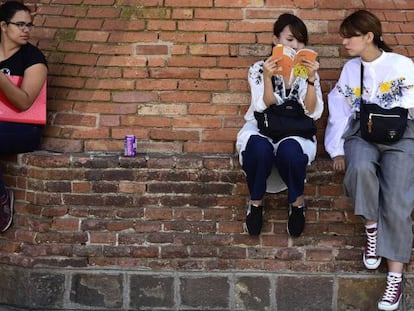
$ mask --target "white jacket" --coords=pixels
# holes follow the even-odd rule
[[[409,109],[409,119],[414,118],[414,64],[411,59],[402,55],[388,52],[383,52],[381,56],[372,62],[362,62],[364,69],[363,85],[364,85],[363,97],[364,101],[377,104],[384,108],[402,107]],[[360,72],[361,58],[357,57],[348,61],[344,66],[339,79],[335,86],[328,95],[328,100],[329,114],[324,143],[326,150],[332,158],[340,155],[344,155],[344,135],[348,129],[351,121],[354,119],[355,113],[359,111],[360,99]]]
[[[256,120],[254,116],[254,111],[261,112],[267,108],[263,100],[264,89],[263,76],[263,65],[264,61],[258,61],[251,66],[248,73],[248,80],[251,92],[251,103],[249,108],[244,117],[246,122],[237,135],[236,148],[239,154],[239,160],[242,165],[242,153],[245,149],[248,141],[251,135],[259,135],[264,136],[259,133]],[[311,115],[306,109],[303,101],[305,97],[307,89],[307,81],[301,78],[296,78],[292,84],[290,93],[286,94],[285,85],[281,76],[275,76],[275,89],[274,93],[278,102],[282,102],[290,98],[296,98],[304,109],[306,114],[315,120],[319,119],[323,111],[324,105],[318,76],[315,81],[315,85],[317,100],[316,106],[314,111]],[[286,189],[287,188],[280,176],[275,166],[267,181],[267,192],[275,193]],[[309,157],[309,165],[315,158],[316,154],[317,142],[315,136],[314,141],[297,136],[287,137],[292,138],[299,142],[304,152]],[[269,139],[273,145],[275,154],[279,144],[282,140],[275,144]]]

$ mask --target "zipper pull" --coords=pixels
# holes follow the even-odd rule
[[[268,122],[267,113],[265,113],[264,116],[265,120],[264,121],[266,127],[268,127]]]
[[[367,124],[368,129],[368,133],[372,133],[372,128],[373,124],[372,119],[372,114],[369,114],[369,118]]]

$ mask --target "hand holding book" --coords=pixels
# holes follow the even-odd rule
[[[279,44],[273,48],[272,55],[272,59],[277,61],[277,67],[273,74],[282,75],[285,79],[285,81],[289,81],[291,82],[293,78],[297,77],[301,77],[305,79],[309,76],[309,70],[305,63],[308,61],[312,62],[316,61],[318,55],[317,52],[307,48],[296,51],[290,47]]]

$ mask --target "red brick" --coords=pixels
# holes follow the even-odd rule
[[[185,79],[198,78],[199,76],[199,71],[196,69],[171,68],[163,68],[161,69],[151,69],[149,74],[151,78],[163,79],[174,78],[181,79]]]
[[[230,2],[226,0],[216,0],[215,3],[215,7],[240,7],[242,8],[254,6],[257,7],[263,7],[265,1],[263,0],[242,0],[234,1]]]
[[[208,32],[221,31],[227,31],[228,29],[228,25],[226,21],[218,21],[202,20],[200,21],[186,21],[178,22],[178,30],[181,31],[204,31]]]
[[[127,45],[125,46],[121,46],[113,44],[98,43],[94,43],[90,49],[90,53],[96,54],[123,55],[130,55],[132,54],[134,50],[132,46]],[[118,70],[119,72],[119,68],[109,68],[110,69],[106,69],[106,71],[113,70]],[[95,70],[105,70],[105,68],[98,68]],[[104,75],[101,76],[104,77],[108,78],[108,76]],[[86,68],[89,69],[93,69],[91,68]]]
[[[173,57],[169,58],[168,63],[169,66],[176,67],[191,67],[189,68],[196,67],[215,67],[216,65],[216,59],[212,57],[199,57],[193,56],[195,57]]]
[[[108,41],[108,40],[110,33],[105,31],[98,31],[94,30],[92,31],[84,30],[80,30],[76,32],[76,37],[75,39],[82,42],[82,41],[93,42],[104,42]]]
[[[198,128],[217,128],[221,127],[221,119],[216,117],[211,117],[213,118],[209,119],[199,116],[196,116],[192,117],[177,117],[174,121],[173,125],[174,127],[183,128],[191,127]]]
[[[143,20],[125,20],[113,19],[115,20],[109,19],[104,19],[103,22],[103,29],[111,31],[115,30],[122,31],[141,31],[145,29],[145,21]],[[97,20],[102,21],[102,18]]]
[[[54,230],[59,231],[76,231],[79,229],[80,221],[78,218],[57,218],[53,220],[52,227],[50,227]]]
[[[229,154],[234,152],[234,144],[232,143],[219,143],[215,142],[213,143],[205,142],[201,143],[193,142],[188,142],[183,145],[185,146],[184,147],[186,152],[195,153],[204,153],[208,154],[210,153],[215,154],[213,153],[224,154]]]
[[[200,136],[198,131],[188,131],[172,130],[152,129],[154,130],[150,130],[149,136],[151,139],[168,140],[198,140]]]
[[[87,15],[88,17],[95,18],[106,18],[117,17],[119,16],[121,12],[121,8],[113,7],[97,7],[91,6],[88,10]]]
[[[215,43],[223,43],[230,44],[228,43],[247,44],[251,44],[255,42],[255,38],[254,34],[249,33],[245,34],[235,33],[211,33],[207,34],[207,42],[208,44]]]
[[[109,38],[108,42],[113,43],[117,43],[122,42],[126,43],[147,42],[157,42],[158,37],[157,33],[153,32],[126,32],[120,31],[118,32],[111,32],[110,38]],[[124,64],[120,64],[120,66],[126,65]]]
[[[179,33],[163,32],[159,34],[159,39],[163,41],[174,42],[178,44],[179,43],[193,43],[191,44],[198,43],[203,43],[207,40],[205,40],[205,35],[202,33]]]
[[[66,64],[77,65],[95,65],[97,61],[97,56],[93,55],[80,55],[72,54],[68,54],[64,57],[64,61],[62,61]]]
[[[202,137],[204,141],[229,141],[233,142],[238,133],[238,129],[221,129],[219,130],[205,130],[203,133]]]
[[[176,30],[176,22],[174,21],[167,21],[161,20],[163,21],[157,21],[151,20],[149,21],[148,22],[147,29],[153,31],[162,30],[166,31],[165,30],[171,31]],[[174,11],[175,16],[176,15],[180,15],[179,13]],[[184,17],[187,14],[183,14]]]
[[[306,260],[315,261],[327,261],[331,262],[333,258],[333,254],[331,249],[311,249],[306,251]]]
[[[189,114],[200,115],[232,115],[238,110],[238,106],[233,106],[213,105],[206,105],[194,104],[190,106],[188,110]]]
[[[134,66],[141,67],[145,66],[145,58],[143,57],[139,57],[119,56],[101,56],[95,65],[100,66]]]
[[[149,44],[145,45],[136,45],[135,49],[135,53],[138,55],[168,55],[169,47],[165,45],[156,44],[152,45],[147,45]]]
[[[224,20],[241,19],[243,18],[243,14],[242,10],[237,9],[233,9],[221,8],[220,9],[214,8],[205,8],[199,9],[197,8],[194,10],[195,14],[195,18],[200,19],[209,19],[209,20],[213,19]]]
[[[78,114],[58,114],[55,118],[54,123],[56,124],[60,124],[76,126],[84,126],[95,127],[97,121],[95,116],[89,116]]]
[[[222,56],[229,55],[229,46],[225,44],[218,44],[216,45],[212,44],[210,45],[194,45],[190,46],[190,53],[193,55],[218,56]]]
[[[76,24],[77,20],[76,18],[71,18],[59,16],[60,17],[49,17],[45,19],[45,24],[44,22],[43,26],[48,27],[52,27],[60,28],[58,27],[69,28],[74,28],[75,24]]]
[[[122,80],[122,81],[118,79],[88,79],[85,84],[84,87],[88,89],[105,89],[121,91],[124,90],[130,90],[134,89],[135,83],[135,81],[131,80]]]
[[[79,20],[76,26],[77,29],[92,30],[102,30],[102,26],[103,22],[102,20],[92,19],[88,19],[84,18],[86,19]]]
[[[204,0],[203,2],[197,3],[191,0],[182,0],[178,1],[174,0],[165,0],[165,6],[172,7],[209,7],[213,6],[213,0]]]
[[[60,42],[58,46],[58,50],[68,52],[81,52],[85,53],[90,51],[91,47],[91,44],[88,42],[69,42],[71,43],[65,42]]]
[[[199,92],[187,91],[185,92],[182,91],[178,92],[163,92],[160,96],[161,103],[162,102],[169,102],[173,103],[177,102],[179,103],[183,102],[198,103],[210,103],[211,99],[211,96],[209,92]]]
[[[81,88],[85,86],[85,82],[84,79],[76,77],[58,77],[54,79],[53,80],[50,84],[50,86],[61,87],[67,85],[72,85],[74,89],[75,88]]]

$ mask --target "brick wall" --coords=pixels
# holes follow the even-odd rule
[[[123,148],[123,139],[126,134],[135,134],[139,140],[138,148],[143,152],[223,154],[233,154],[235,137],[243,122],[242,117],[249,103],[247,69],[250,64],[269,55],[273,21],[284,11],[299,15],[306,23],[310,33],[310,46],[319,51],[324,94],[333,86],[344,60],[340,37],[337,33],[339,22],[353,10],[366,7],[378,15],[384,23],[385,38],[397,51],[410,56],[414,55],[413,37],[414,27],[411,22],[414,14],[414,4],[410,1],[365,1],[341,1],[321,0],[317,1],[243,0],[234,1],[224,0],[183,1],[173,0],[137,0],[133,1],[105,0],[98,1],[78,0],[32,1],[36,11],[34,36],[39,46],[47,55],[50,70],[49,81],[49,119],[43,148],[55,151],[80,152],[102,151],[107,152],[120,152]],[[327,112],[319,122],[319,137],[322,142]]]
[[[290,238],[286,232],[287,213],[285,193],[266,196],[265,223],[261,237],[250,237],[244,227],[247,188],[236,157],[229,155],[186,155],[140,154],[132,159],[114,154],[65,154],[40,151],[3,159],[7,184],[14,189],[16,197],[13,227],[0,236],[0,274],[3,278],[0,287],[0,305],[4,304],[39,310],[273,310],[376,310],[376,298],[384,288],[385,263],[374,273],[363,268],[361,256],[365,240],[360,219],[354,216],[352,206],[342,192],[342,176],[330,171],[330,161],[319,159],[309,167],[305,193],[308,204],[306,229],[300,238]],[[406,267],[404,305],[414,307],[414,260]]]
[[[132,159],[116,155],[56,154],[48,152],[41,151],[18,156],[15,163],[11,158],[6,164],[6,183],[15,189],[16,203],[14,224],[0,239],[1,260],[5,263],[10,260],[16,264],[28,267],[51,266],[67,267],[114,266],[119,268],[136,267],[144,268],[210,271],[219,270],[281,270],[310,272],[314,271],[331,272],[338,270],[351,270],[355,264],[360,265],[360,253],[363,242],[361,222],[352,214],[352,207],[342,195],[341,177],[331,172],[329,162],[321,160],[310,167],[306,189],[308,206],[306,234],[302,238],[290,239],[286,232],[287,211],[286,193],[267,196],[266,219],[262,237],[249,237],[244,227],[247,188],[236,157],[223,155],[184,155],[170,156],[141,154]]]
[[[106,308],[154,310],[189,308],[193,310],[267,310],[305,308],[319,310],[323,300],[323,310],[374,310],[374,296],[379,296],[383,286],[384,265],[375,275],[362,268],[361,256],[364,240],[362,227],[342,189],[342,175],[333,173],[320,145],[319,157],[309,169],[305,192],[308,203],[307,224],[304,235],[297,239],[289,238],[286,232],[286,194],[268,195],[264,229],[260,237],[249,237],[244,228],[247,188],[234,151],[235,137],[249,103],[247,68],[253,62],[269,55],[272,24],[281,12],[293,12],[304,19],[311,33],[310,45],[319,51],[324,94],[332,87],[345,60],[337,31],[340,20],[353,10],[364,6],[362,1],[350,1],[210,0],[197,1],[147,0],[43,0],[30,2],[36,12],[34,40],[47,56],[50,70],[49,79],[48,121],[42,151],[3,158],[6,183],[15,190],[16,214],[12,228],[0,236],[0,273],[6,277],[0,286],[0,303],[46,310],[102,310]],[[373,11],[384,21],[385,38],[400,53],[411,56],[414,52],[412,44],[414,3],[398,1],[365,1],[365,6]],[[124,136],[131,133],[138,137],[139,156],[133,158],[121,157]],[[413,262],[407,268],[406,288],[414,288]],[[218,299],[206,299],[199,293],[216,289],[213,284],[219,284]],[[319,141],[321,145],[327,111],[319,122]],[[291,297],[300,282],[304,289],[299,296]],[[404,300],[407,306],[414,305],[413,297],[408,295]],[[306,284],[320,284],[321,292]],[[17,284],[21,291],[10,290]],[[269,292],[257,291],[267,287]]]

